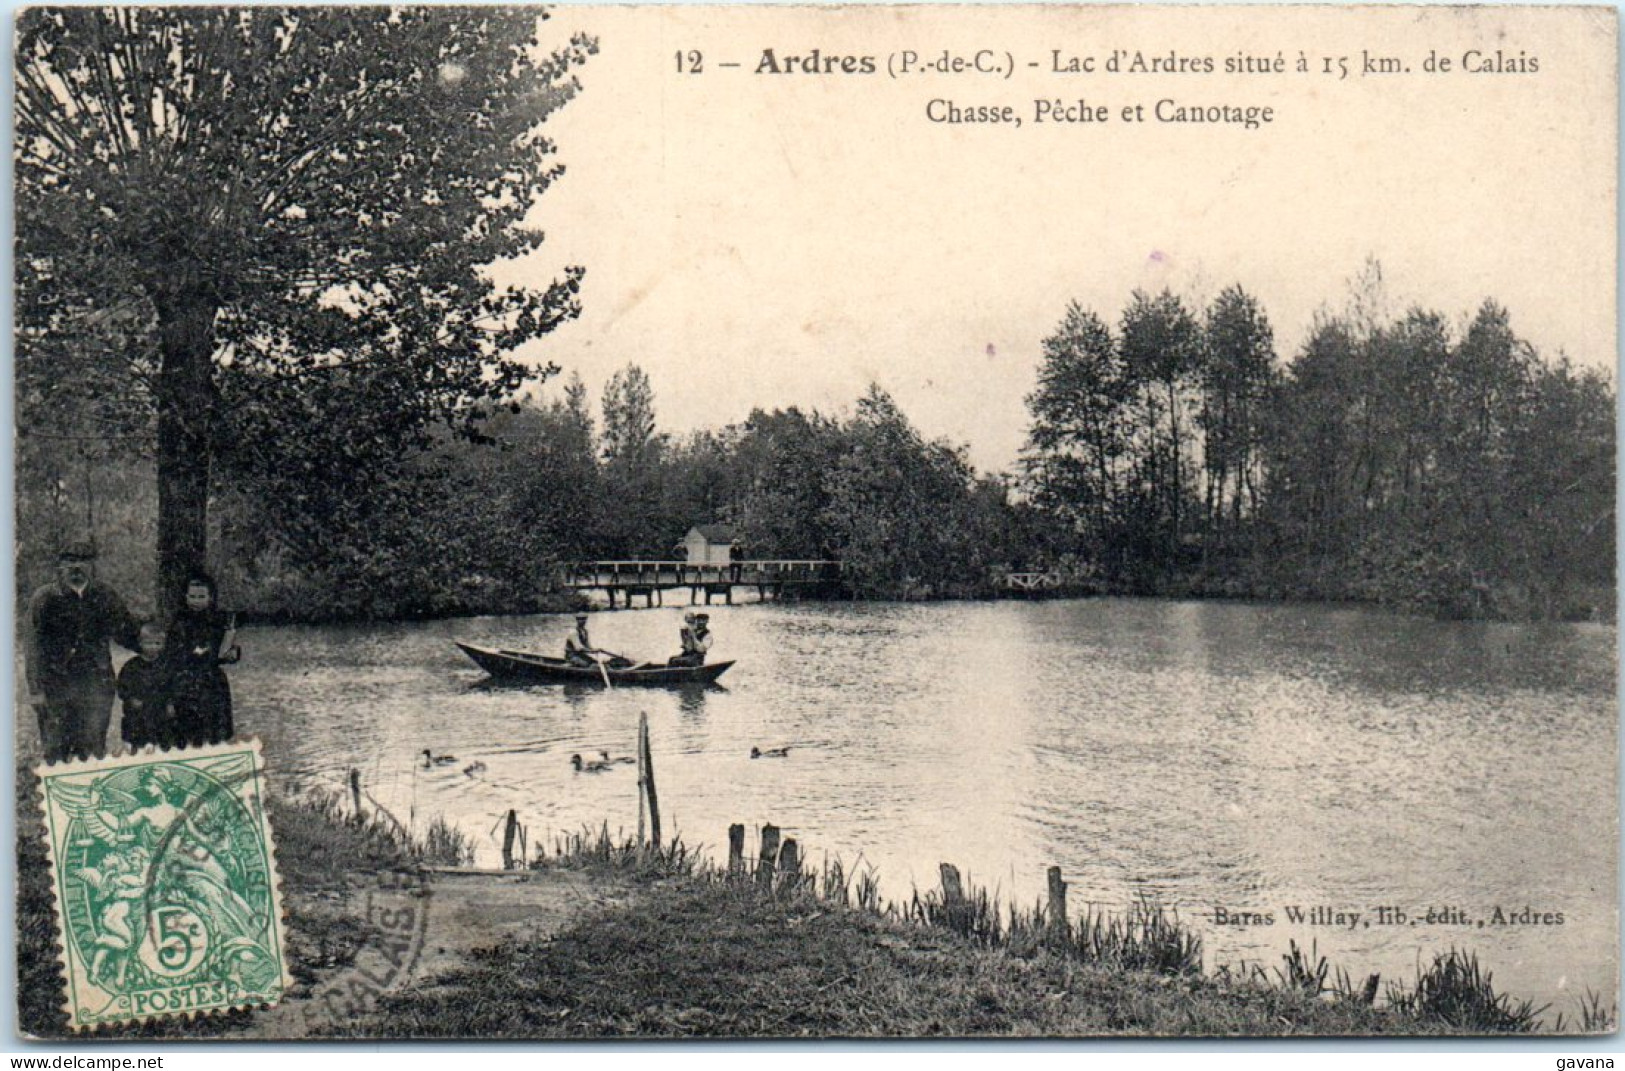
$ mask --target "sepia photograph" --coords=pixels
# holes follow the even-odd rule
[[[79,6],[13,12],[15,1042],[495,1041],[1593,1036],[1618,1030],[1620,952],[1616,520],[1618,20],[1614,6],[761,5]]]

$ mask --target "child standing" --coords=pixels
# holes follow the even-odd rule
[[[163,629],[154,621],[140,626],[137,654],[126,662],[118,674],[116,688],[122,706],[121,737],[131,749],[167,744],[172,720],[167,665],[163,659],[165,640]]]

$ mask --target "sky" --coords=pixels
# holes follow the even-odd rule
[[[1566,354],[1580,366],[1612,368],[1615,360],[1615,34],[1613,9],[995,8],[562,8],[544,26],[544,41],[587,30],[601,49],[579,73],[583,92],[545,124],[567,171],[531,214],[549,237],[539,253],[506,269],[513,279],[542,285],[568,263],[586,267],[582,315],[524,352],[580,374],[593,392],[629,361],[650,373],[661,429],[676,433],[740,422],[757,406],[848,411],[872,381],[890,392],[923,433],[964,445],[981,471],[1011,469],[1022,446],[1043,341],[1074,299],[1114,324],[1133,291],[1169,288],[1197,307],[1237,282],[1263,302],[1284,360],[1298,349],[1318,310],[1341,308],[1368,259],[1379,261],[1392,312],[1420,303],[1460,320],[1491,296],[1510,309],[1514,328],[1546,355]],[[1273,107],[1266,126],[1122,121],[1122,109],[1157,103]],[[757,73],[764,48],[784,56],[874,56],[875,74]],[[902,54],[972,58],[985,48],[1010,74],[888,73]],[[1099,68],[1115,50],[1125,57],[1213,60],[1215,73],[1107,73]],[[931,123],[930,101],[1011,109],[1023,125]],[[1034,123],[1037,99],[1108,108],[1107,123]],[[1539,71],[1461,71],[1465,53],[1495,53]],[[1279,56],[1286,72],[1226,75],[1225,60]],[[1360,75],[1362,53],[1398,59],[1405,73]],[[1094,59],[1093,73],[1054,74],[1054,53]],[[700,51],[701,73],[678,72],[677,54]],[[1450,72],[1423,71],[1429,54],[1452,60]],[[1323,73],[1341,57],[1352,62],[1350,78]]]

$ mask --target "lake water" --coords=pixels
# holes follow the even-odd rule
[[[1606,626],[1443,623],[1338,607],[1092,600],[1027,603],[751,605],[711,607],[716,657],[739,660],[716,690],[491,687],[451,640],[557,652],[570,624],[563,616],[488,618],[423,624],[245,630],[245,661],[232,671],[240,731],[261,734],[280,778],[339,790],[350,767],[360,768],[368,793],[416,828],[441,814],[479,841],[482,864],[496,863],[502,814],[516,807],[534,846],[583,827],[636,828],[635,769],[575,775],[572,753],[632,755],[639,711],[648,713],[665,828],[714,851],[733,822],[777,824],[812,856],[872,865],[889,897],[936,885],[938,862],[949,861],[1008,901],[1036,902],[1049,864],[1064,868],[1075,913],[1087,902],[1118,908],[1149,892],[1203,931],[1209,963],[1277,963],[1292,939],[1354,973],[1412,980],[1417,964],[1452,946],[1476,950],[1501,989],[1570,1012],[1587,987],[1613,998],[1617,966],[1615,629]],[[677,649],[678,609],[595,614],[594,642],[639,657],[663,657]],[[1416,918],[1433,908],[1460,912],[1465,923],[1385,925],[1379,906]],[[1362,916],[1353,926],[1292,920],[1316,907]],[[1219,925],[1219,910],[1268,916],[1274,925]],[[456,765],[423,769],[422,749],[457,756]],[[751,747],[791,747],[787,759],[750,760]],[[1548,922],[1498,925],[1493,910],[1516,919],[1529,908]]]

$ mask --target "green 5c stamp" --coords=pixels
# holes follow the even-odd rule
[[[192,1015],[278,1001],[291,981],[283,948],[282,923],[271,835],[263,804],[264,785],[258,741],[39,766],[66,981],[66,1006],[72,1028],[177,1015]]]

